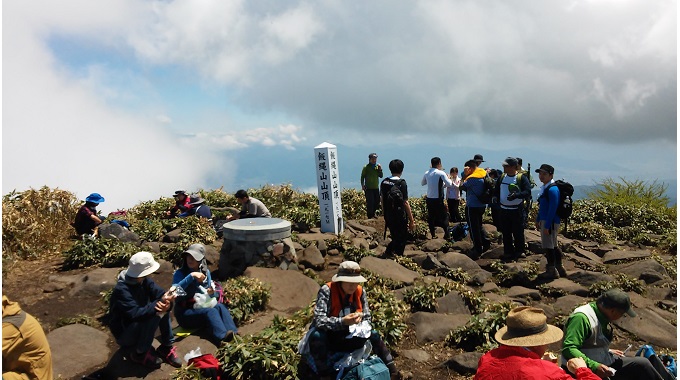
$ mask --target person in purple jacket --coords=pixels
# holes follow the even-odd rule
[[[557,215],[557,208],[559,203],[560,195],[558,187],[553,184],[554,169],[551,165],[543,164],[535,172],[539,174],[539,179],[543,184],[540,189],[538,198],[539,208],[536,221],[536,228],[540,231],[542,247],[546,256],[547,261],[546,272],[539,274],[540,278],[551,279],[555,279],[560,277],[566,277],[567,274],[562,264],[562,253],[558,247],[557,238],[557,234],[560,227],[560,219]]]

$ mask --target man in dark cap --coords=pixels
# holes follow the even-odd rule
[[[624,316],[635,317],[636,313],[632,310],[629,295],[619,289],[611,289],[598,297],[596,301],[576,308],[567,320],[562,348],[562,365],[568,360],[577,357],[583,358],[590,369],[602,378],[608,378],[614,380],[637,380],[641,379],[652,380],[663,380],[662,376],[656,371],[649,360],[644,357],[625,357],[622,351],[608,348],[613,336],[613,329],[610,324]]]
[[[483,156],[484,155],[479,154],[475,154],[473,158],[473,160],[477,163],[477,167],[481,167],[482,166],[481,163],[484,162],[485,162]]]
[[[175,200],[175,205],[166,212],[166,217],[172,218],[176,216],[180,213],[184,213],[191,209],[190,200],[185,190],[176,190],[173,196]]]
[[[531,192],[530,183],[527,177],[517,173],[518,161],[513,157],[507,157],[502,163],[504,172],[497,181],[494,191],[494,195],[500,205],[500,221],[503,238],[504,253],[502,259],[506,261],[515,260],[525,257],[525,247],[524,228],[522,216],[524,200],[530,196]]]

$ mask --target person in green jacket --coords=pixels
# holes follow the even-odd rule
[[[377,153],[372,153],[368,155],[369,163],[363,167],[361,174],[360,181],[363,190],[365,194],[366,201],[367,215],[369,219],[374,218],[375,212],[380,205],[380,193],[379,186],[380,182],[379,178],[383,178],[383,173],[381,165],[377,161]]]
[[[634,318],[636,314],[631,308],[631,303],[628,294],[618,289],[612,289],[599,296],[596,301],[576,308],[567,320],[562,348],[562,365],[568,360],[577,357],[584,358],[589,369],[602,378],[608,378],[614,380],[628,379],[633,380],[647,379],[652,380],[664,380],[654,368],[649,360],[643,357],[625,357],[622,351],[608,348],[614,334],[610,323],[619,319],[625,314]]]

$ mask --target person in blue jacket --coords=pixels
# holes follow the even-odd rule
[[[536,222],[536,228],[540,231],[541,237],[541,242],[547,261],[546,272],[539,275],[541,278],[554,279],[561,277],[566,277],[567,273],[562,264],[562,253],[558,246],[557,239],[557,234],[560,227],[560,219],[557,215],[557,208],[559,203],[560,195],[558,187],[553,184],[554,168],[550,165],[546,164],[542,164],[539,169],[534,170],[539,174],[539,179],[543,184],[539,191],[538,201],[539,207]]]
[[[147,276],[159,269],[160,265],[153,257],[151,253],[142,251],[135,254],[130,258],[128,267],[119,274],[117,283],[111,295],[110,306],[111,321],[109,326],[116,341],[127,353],[128,358],[133,362],[155,369],[159,368],[164,361],[175,367],[181,367],[181,362],[176,353],[169,312],[173,304],[174,296],[173,292],[166,292]],[[152,345],[156,332],[160,328],[160,346],[155,351]]]
[[[191,329],[207,327],[211,335],[211,340],[218,346],[224,341],[229,342],[237,332],[236,326],[226,305],[219,302],[213,302],[215,306],[194,308],[197,293],[207,294],[209,300],[218,296],[205,260],[205,247],[201,244],[192,244],[182,255],[182,266],[173,273],[173,285],[181,288],[187,293],[177,297],[176,304],[174,311],[178,324],[182,327]]]
[[[468,160],[464,165],[464,175],[463,182],[459,188],[466,193],[466,218],[468,223],[470,234],[474,247],[470,257],[477,260],[484,252],[488,250],[491,244],[486,232],[483,227],[483,216],[487,205],[483,201],[479,199],[484,192],[486,172],[483,168],[478,168],[476,160]]]

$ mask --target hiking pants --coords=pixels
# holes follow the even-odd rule
[[[391,241],[386,248],[385,255],[403,256],[408,236],[408,226],[406,220],[400,220],[396,222],[391,222],[387,224],[387,226],[390,232]]]
[[[426,203],[428,214],[428,224],[430,233],[434,238],[435,234],[435,227],[439,226],[443,228],[445,232],[445,239],[447,239],[449,235],[448,228],[449,221],[443,199],[435,198],[427,198]]]
[[[379,189],[366,189],[365,192],[366,203],[367,213],[367,217],[370,219],[374,217],[376,211],[380,206],[380,193]]]
[[[137,353],[144,353],[151,350],[156,330],[160,328],[161,337],[160,342],[162,346],[171,346],[174,342],[174,337],[171,326],[170,313],[166,313],[162,316],[156,315],[152,318],[140,321],[136,321],[127,326],[125,330],[120,337],[116,339],[117,343],[122,347],[127,347],[134,348]]]
[[[447,200],[449,212],[449,220],[454,223],[457,223],[462,221],[459,211],[460,199],[456,199],[450,198]]]
[[[486,207],[466,207],[467,218],[469,229],[470,237],[474,245],[475,252],[480,255],[483,251],[484,247],[490,245],[490,242],[485,231],[482,226],[483,220],[483,215],[485,211]]]
[[[509,257],[514,257],[525,252],[525,243],[522,213],[521,207],[513,209],[509,209],[501,208],[501,223],[503,236],[504,256]]]
[[[639,380],[643,379],[648,380],[662,380],[664,379],[656,370],[648,359],[644,357],[616,357],[615,362],[608,366],[617,370],[616,375],[609,378],[612,380]]]
[[[332,339],[329,339],[330,333],[326,331],[316,329],[309,337],[310,352],[318,374],[322,375],[327,374],[331,370],[334,363],[333,359],[339,355],[333,355],[339,351],[336,345],[341,344]],[[376,330],[372,330],[370,338],[373,351],[386,365],[393,362],[393,358],[389,350]]]
[[[210,308],[184,309],[184,311],[176,313],[176,317],[178,324],[184,328],[194,329],[208,327],[213,341],[219,341],[225,338],[228,331],[237,332],[237,328],[226,305],[218,302],[214,307]]]

